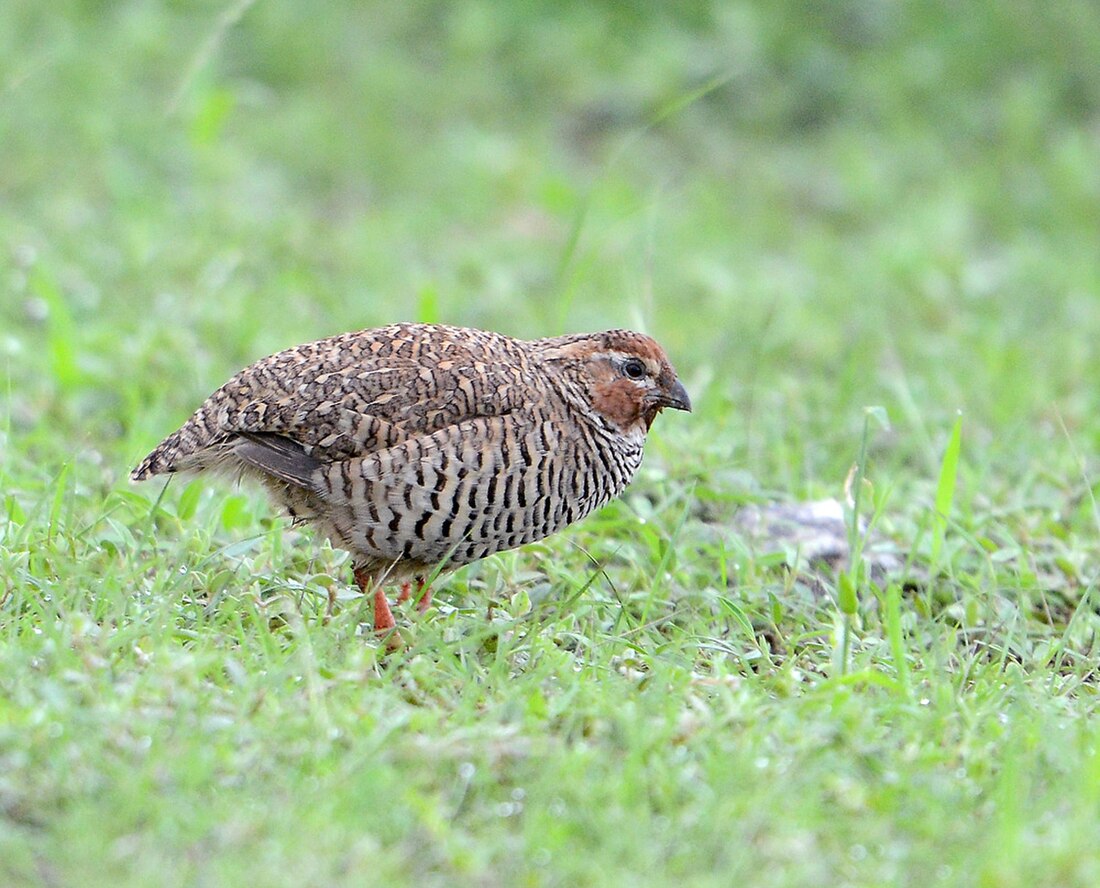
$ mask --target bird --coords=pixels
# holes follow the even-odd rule
[[[171,473],[219,472],[259,481],[294,522],[312,525],[337,548],[350,551],[354,581],[364,595],[373,595],[375,632],[388,633],[397,627],[384,587],[401,581],[399,602],[410,597],[412,582],[418,583],[418,607],[425,612],[432,598],[424,578],[544,538],[581,519],[620,495],[640,467],[647,432],[663,408],[691,412],[690,398],[661,346],[648,335],[621,329],[524,340],[485,330],[436,324],[400,323],[338,335],[292,347],[252,363],[221,386],[131,471],[133,482]]]

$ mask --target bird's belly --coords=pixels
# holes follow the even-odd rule
[[[343,471],[345,496],[333,515],[340,545],[376,562],[460,565],[546,537],[591,513],[619,494],[636,469],[641,457],[613,461],[593,450],[563,444],[551,431],[543,430],[497,448],[475,450],[459,448],[441,460],[436,453],[406,452],[403,466],[367,466],[356,460]]]

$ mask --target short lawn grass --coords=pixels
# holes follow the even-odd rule
[[[1100,421],[1100,10],[1088,0],[955,3],[866,0],[699,3],[307,3],[288,0],[9,2],[0,11],[0,884],[17,886],[728,885],[1094,886],[1100,883],[1100,725],[1097,720]],[[127,470],[231,373],[260,356],[315,337],[400,320],[441,320],[531,337],[614,326],[642,327],[664,342],[697,406],[657,421],[641,474],[623,499],[554,539],[462,569],[441,581],[430,617],[402,611],[406,648],[388,656],[368,630],[370,607],[349,592],[346,556],[287,526],[255,489],[184,480],[131,487]],[[811,573],[797,549],[751,545],[733,526],[742,506],[859,496],[861,514],[898,562],[888,577],[855,565]]]

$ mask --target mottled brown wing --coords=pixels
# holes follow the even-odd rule
[[[211,465],[230,455],[235,435],[281,435],[303,446],[306,453],[321,462],[350,458],[395,445],[411,435],[427,434],[473,417],[501,415],[519,407],[530,395],[531,368],[522,343],[495,334],[413,325],[396,326],[338,336],[286,350],[245,368],[209,397],[184,426],[164,440],[132,473],[136,481],[154,474]]]

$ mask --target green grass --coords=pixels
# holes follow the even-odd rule
[[[1097,721],[1100,379],[1100,14],[1093,3],[784,2],[657,4],[37,3],[0,4],[0,884],[11,885],[792,885],[1092,886],[1100,883],[1100,728]],[[442,320],[531,337],[613,326],[642,326],[664,343],[698,407],[657,421],[641,474],[623,499],[557,538],[462,569],[440,582],[431,618],[402,611],[406,649],[387,656],[368,631],[369,607],[349,591],[346,558],[284,522],[255,490],[186,481],[130,487],[127,470],[232,372],[262,355],[318,336],[403,319]],[[730,530],[741,504],[843,496],[854,463],[861,510],[905,564],[893,583],[875,584],[862,566],[815,580]],[[890,428],[867,420],[870,405],[884,407]]]

